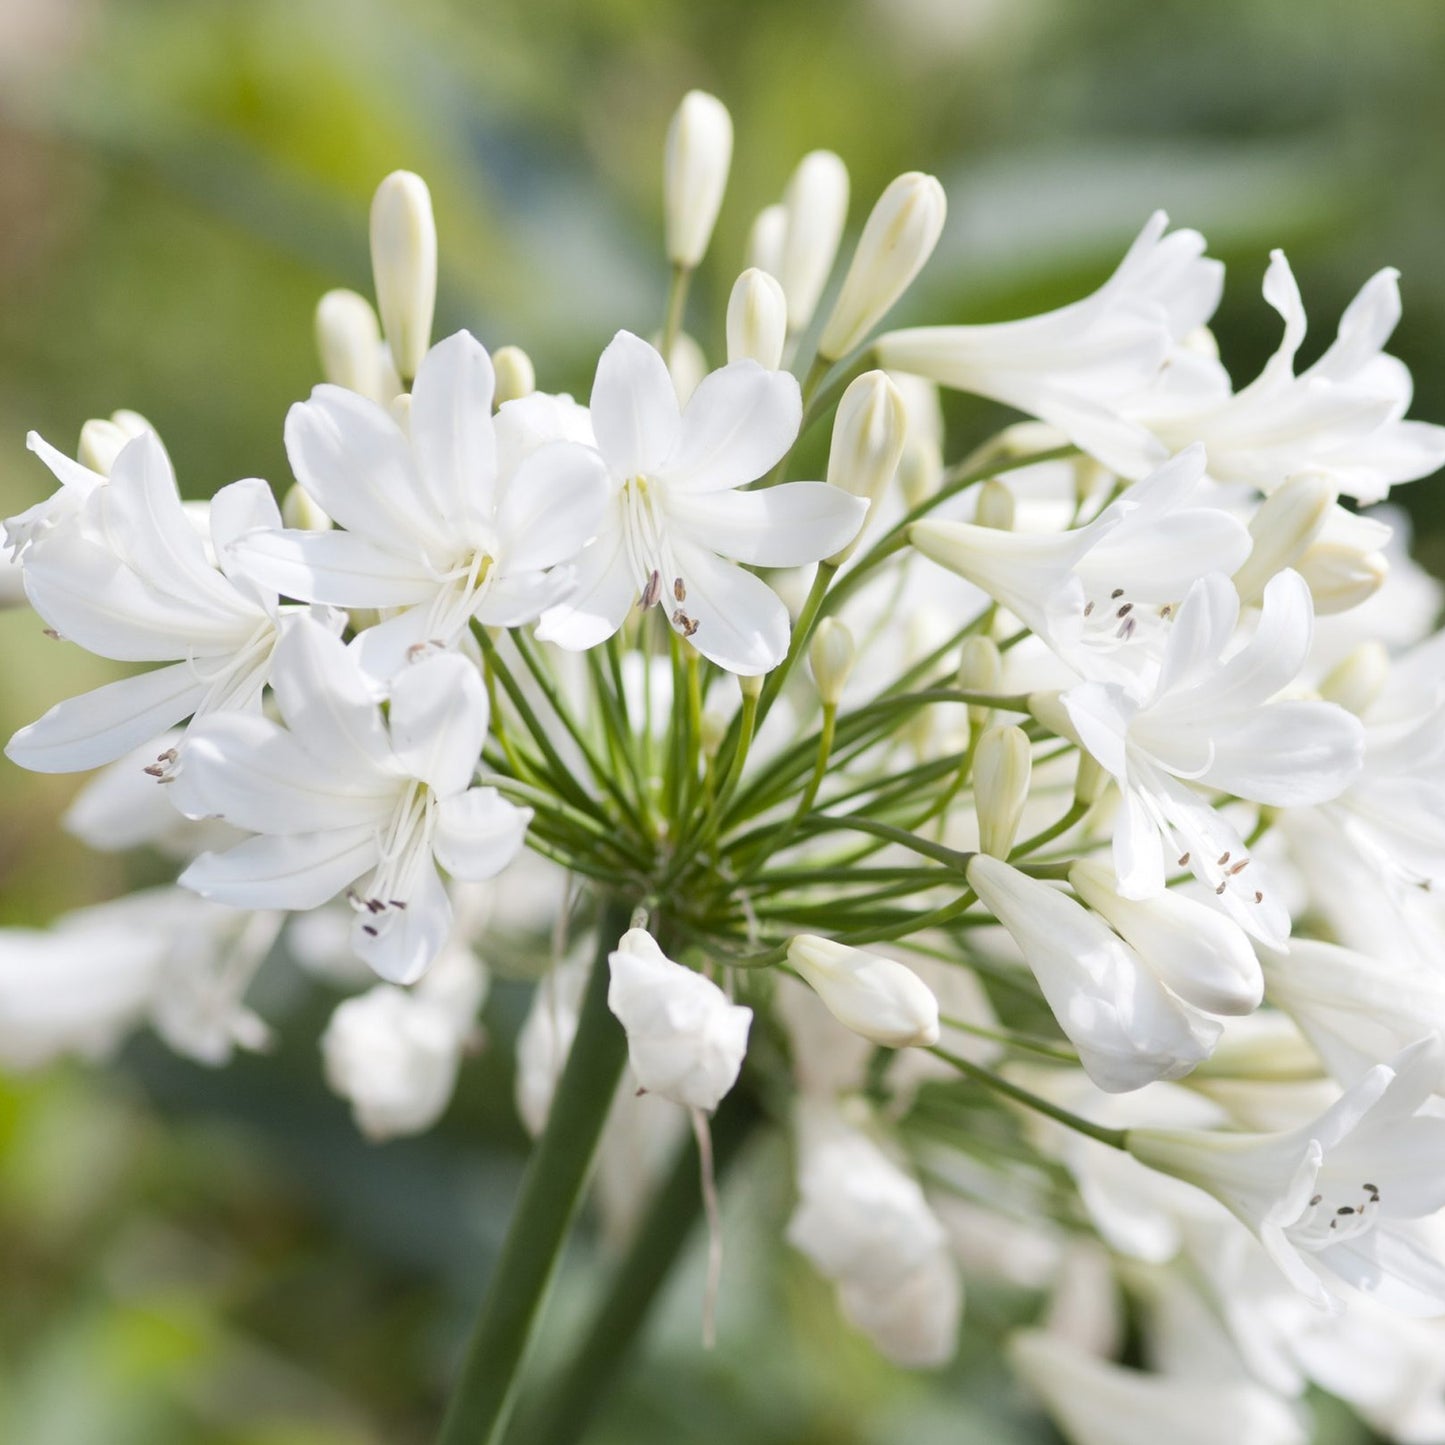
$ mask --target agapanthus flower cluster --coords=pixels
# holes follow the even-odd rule
[[[602,1145],[595,1194],[623,1241],[689,1129],[777,1127],[792,1140],[797,1200],[785,1238],[835,1290],[843,1317],[897,1363],[931,1368],[953,1356],[969,1273],[987,1272],[1038,1291],[1037,1324],[1010,1340],[1009,1358],[1072,1440],[1306,1440],[1305,1387],[1332,1391],[1393,1440],[1445,1441],[1445,957],[1445,692],[1437,585],[1407,559],[1408,529],[1387,494],[1445,465],[1445,429],[1409,419],[1411,376],[1385,349],[1401,311],[1395,271],[1367,280],[1319,361],[1298,371],[1306,310],[1283,252],[1269,258],[1263,297],[1284,322],[1280,347],[1256,379],[1233,381],[1208,330],[1225,278],[1202,236],[1155,215],[1099,290],[1056,312],[1006,323],[878,330],[930,257],[946,221],[940,183],[910,172],[883,190],[841,266],[851,200],[843,161],[815,151],[756,222],[709,359],[682,326],[725,192],[733,130],[720,102],[694,92],[675,116],[664,163],[668,300],[601,346],[585,400],[543,390],[525,352],[463,331],[432,341],[438,238],[422,180],[389,176],[371,212],[376,301],[332,291],[316,311],[324,381],[284,419],[292,479],[235,481],[206,502],[185,501],[158,433],[134,412],[85,423],[76,457],[31,434],[60,490],[5,525],[29,604],[61,642],[151,668],[55,706],[8,743],[11,760],[42,772],[102,769],[77,796],[66,825],[99,849],[150,847],[177,861],[177,883],[0,937],[0,1061],[24,1069],[65,1053],[100,1056],[146,1020],[175,1048],[213,1065],[270,1037],[247,997],[259,969],[297,963],[347,996],[321,1039],[326,1076],[373,1138],[425,1130],[446,1110],[496,969],[538,981],[517,1049],[517,1109],[546,1152],[554,1114]],[[1023,419],[956,460],[940,419],[939,387],[1007,404]],[[1143,1359],[1117,1360],[1119,1298],[1142,1323]]]

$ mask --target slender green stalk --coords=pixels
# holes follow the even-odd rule
[[[503,1249],[485,1295],[459,1379],[438,1438],[438,1445],[494,1445],[501,1440],[521,1372],[563,1245],[576,1212],[588,1171],[626,1056],[625,1036],[607,1009],[608,953],[629,924],[632,904],[609,899],[599,924],[599,947],[584,998],[574,1041],[553,1100],[547,1126],[530,1156]]]
[[[992,1072],[938,1047],[928,1050],[969,1078],[1006,1097],[1102,1143],[1119,1150],[1126,1149],[1126,1131],[1098,1125],[1000,1077]]]
[[[531,1412],[523,1416],[516,1438],[519,1445],[576,1445],[595,1418],[596,1410],[618,1378],[660,1290],[696,1224],[702,1203],[698,1156],[690,1139],[680,1147],[671,1173],[658,1190],[587,1325],[581,1344],[557,1377],[544,1385]],[[711,1123],[714,1171],[720,1180],[763,1119],[751,1100],[736,1093],[722,1104]]]
[[[687,296],[693,272],[692,268],[674,264],[671,275],[662,334],[661,354],[670,365],[673,350],[683,325]]]

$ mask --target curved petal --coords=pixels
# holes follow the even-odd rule
[[[779,597],[760,578],[683,538],[674,538],[674,552],[685,593],[670,616],[674,629],[683,634],[706,658],[743,677],[770,672],[786,655],[790,632],[789,613]]]
[[[1332,1272],[1349,1285],[1398,1313],[1415,1318],[1435,1318],[1445,1313],[1445,1265],[1407,1230],[1382,1221],[1370,1232],[1334,1245],[1314,1257],[1319,1266]]]
[[[277,589],[266,586],[237,566],[229,550],[233,543],[249,532],[276,532],[282,529],[283,521],[269,484],[262,479],[252,478],[232,483],[218,490],[208,506],[208,522],[212,546],[220,570],[245,596],[268,610],[275,609]]]
[[[209,900],[240,908],[312,909],[330,900],[378,861],[380,848],[376,829],[370,825],[331,831],[250,838],[223,853],[203,853],[183,873],[178,882]]]
[[[511,863],[521,849],[533,810],[516,806],[507,801],[493,788],[473,788],[462,793],[442,799],[438,806],[433,842],[436,858],[452,877],[468,881],[481,881],[495,876]]]
[[[614,476],[624,479],[653,472],[675,446],[680,426],[680,416],[675,389],[665,362],[655,348],[628,331],[619,331],[600,357],[590,401],[591,420],[598,447]]]
[[[351,938],[353,951],[384,979],[401,985],[415,982],[428,968],[445,945],[451,931],[452,913],[451,901],[429,855],[419,861],[417,872],[403,900],[405,908],[390,911],[382,918],[359,913],[352,925]]]
[[[419,551],[412,555],[383,547],[356,532],[305,530],[253,531],[232,544],[228,557],[249,577],[289,598],[344,607],[388,607],[407,606],[427,601],[437,593],[439,584]]]
[[[5,749],[6,755],[21,767],[45,773],[80,771],[113,761],[159,735],[195,711],[208,688],[188,662],[181,662],[112,683],[58,703],[34,723],[17,731]]]
[[[421,489],[408,440],[386,410],[354,392],[330,384],[316,387],[309,401],[292,405],[285,423],[285,445],[293,470],[304,489],[337,523],[386,547],[399,547],[402,539],[415,539],[417,545],[445,556],[456,548],[429,496]]]
[[[498,579],[488,587],[472,613],[478,621],[489,627],[514,627],[536,621],[545,611],[566,598],[575,585],[575,568],[563,563],[546,571],[538,570],[511,573]]]
[[[502,489],[496,520],[501,565],[506,574],[549,567],[574,558],[602,527],[613,487],[601,455],[593,449],[565,441],[546,443],[528,456]]]
[[[580,555],[574,571],[574,590],[564,601],[546,610],[536,631],[537,638],[573,651],[583,651],[601,643],[618,631],[637,596],[637,585],[627,558],[623,529],[613,520]]]
[[[472,779],[486,735],[489,718],[488,700],[482,680],[474,664],[455,653],[432,654],[403,668],[392,681],[389,720],[392,749],[398,763],[410,776],[421,779],[441,798],[464,791]]]
[[[669,520],[677,530],[708,551],[751,565],[774,567],[800,566],[821,560],[844,548],[856,535],[868,510],[868,502],[823,482],[792,482],[753,492],[680,493],[670,489],[666,502]]]
[[[1306,806],[1326,802],[1340,795],[1359,774],[1364,763],[1365,733],[1359,718],[1333,703],[1288,699],[1231,718],[1212,732],[1213,756],[1203,780],[1235,796],[1280,807]]]
[[[799,384],[789,371],[770,371],[751,360],[739,360],[709,374],[697,387],[683,412],[677,444],[657,471],[677,490],[708,492],[730,489],[759,478],[785,455],[797,437],[802,413]]]
[[[431,347],[422,361],[413,383],[409,430],[421,485],[437,515],[451,528],[471,536],[494,512],[497,452],[492,411],[495,380],[491,361],[484,346],[467,331],[460,331]]]

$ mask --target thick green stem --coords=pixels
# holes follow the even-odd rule
[[[489,1284],[437,1445],[495,1445],[502,1437],[522,1369],[565,1240],[578,1207],[593,1156],[626,1056],[625,1034],[607,1010],[608,954],[629,924],[631,904],[609,900],[601,918],[598,950],[583,1002],[575,1038],[553,1100],[547,1126],[529,1159],[502,1253]]]
[[[576,1445],[594,1418],[597,1407],[615,1383],[658,1294],[696,1224],[702,1206],[698,1154],[690,1141],[680,1146],[672,1172],[657,1191],[623,1259],[619,1263],[575,1353],[556,1379],[547,1383],[534,1410],[524,1417],[516,1438],[521,1445]],[[714,1174],[720,1179],[762,1119],[755,1105],[743,1095],[727,1099],[711,1122]]]

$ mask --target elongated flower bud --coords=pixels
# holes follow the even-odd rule
[[[611,975],[607,1004],[627,1032],[630,1065],[641,1087],[688,1107],[712,1110],[735,1083],[745,1054],[752,1010],[731,1003],[721,989],[700,974],[665,957],[655,940],[644,929],[629,929],[609,957]]]
[[[753,266],[742,273],[734,285],[728,303],[726,323],[728,362],[751,358],[769,370],[777,370],[781,365],[788,324],[788,308],[783,288],[775,278]]]
[[[1080,898],[1104,918],[1135,949],[1161,981],[1186,1002],[1213,1014],[1247,1015],[1260,1005],[1264,989],[1263,975],[1255,953],[1243,931],[1220,911],[1169,889],[1142,901],[1121,897],[1112,871],[1101,863],[1084,860],[1071,867],[1068,880]]]
[[[845,391],[835,417],[827,471],[827,482],[874,504],[894,477],[904,443],[907,421],[902,395],[883,371],[871,371],[857,378]],[[836,564],[846,559],[858,545],[858,536],[850,544],[828,560]]]
[[[906,508],[913,509],[938,490],[943,472],[943,421],[937,386],[927,379],[899,372],[890,375],[903,397],[907,419],[904,449],[899,463],[898,480]]]
[[[757,214],[750,229],[746,251],[748,267],[759,269],[777,278],[782,269],[782,258],[788,218],[786,209],[780,202],[766,207]]]
[[[989,479],[979,490],[975,520],[976,525],[1000,531],[1012,532],[1015,526],[1016,508],[1013,493],[1005,484],[997,479]]]
[[[335,289],[324,294],[317,305],[314,322],[315,339],[323,376],[326,381],[378,401],[388,400],[400,387],[399,382],[387,394],[383,387],[384,374],[389,368],[382,343],[380,324],[371,303],[358,293],[347,289]]]
[[[706,252],[721,204],[729,172],[733,141],[733,127],[727,108],[714,96],[695,90],[685,95],[670,124],[666,141],[664,168],[664,200],[667,256],[676,266],[694,269]]]
[[[1380,694],[1388,678],[1390,665],[1388,652],[1380,642],[1370,641],[1361,644],[1332,669],[1320,683],[1319,692],[1323,699],[1339,704],[1358,716],[1363,715]]]
[[[899,962],[812,935],[797,935],[788,945],[788,962],[813,989],[832,1014],[849,1029],[878,1044],[888,1047],[931,1046],[939,1039],[938,1002],[929,988],[910,970]]]
[[[1075,803],[1084,807],[1092,807],[1102,795],[1111,780],[1111,776],[1088,751],[1081,750],[1078,757],[1074,794]]]
[[[371,209],[371,253],[378,306],[393,365],[404,382],[413,378],[430,344],[437,285],[437,237],[429,190],[420,176],[400,170],[389,175],[376,190]]]
[[[819,150],[806,155],[796,168],[785,191],[786,228],[782,248],[779,279],[787,296],[788,330],[795,334],[808,326],[833,267],[846,223],[849,197],[849,176],[843,161],[831,151]]]
[[[856,647],[851,630],[837,618],[823,618],[817,625],[810,646],[810,662],[820,698],[825,707],[837,707],[855,661]]]
[[[531,359],[525,351],[515,346],[503,346],[492,355],[492,363],[495,376],[494,406],[499,407],[509,401],[528,396],[536,390],[535,370]]]
[[[86,421],[81,429],[77,457],[81,464],[100,474],[108,476],[117,456],[124,446],[136,436],[154,429],[146,419],[137,412],[119,409],[109,418],[93,418]]]
[[[1385,555],[1378,551],[1364,551],[1345,544],[1320,541],[1310,547],[1299,560],[1297,569],[1310,588],[1316,614],[1322,616],[1345,612],[1364,603],[1379,590],[1388,577],[1389,564]]]
[[[974,634],[965,638],[960,650],[958,685],[961,691],[995,695],[1000,691],[1003,667],[1002,656],[997,645],[992,639],[981,634]],[[970,704],[968,711],[970,727],[977,730],[985,725],[991,710],[987,707]]]
[[[991,856],[1006,859],[1012,848],[1028,797],[1032,759],[1029,739],[1020,727],[1009,725],[990,729],[979,739],[974,764],[974,788],[981,850]]]
[[[913,171],[897,178],[886,188],[869,217],[834,309],[820,339],[819,354],[824,360],[835,360],[855,350],[905,291],[934,250],[942,231],[946,212],[945,193],[936,178]]]
[[[1317,475],[1302,475],[1290,479],[1262,502],[1249,526],[1254,545],[1248,558],[1232,578],[1243,603],[1256,601],[1271,578],[1284,568],[1293,566],[1320,532],[1336,499],[1336,493],[1328,479]]]
[[[306,531],[322,531],[330,529],[333,523],[331,518],[299,484],[294,484],[284,496],[281,509],[283,522],[287,528]]]

